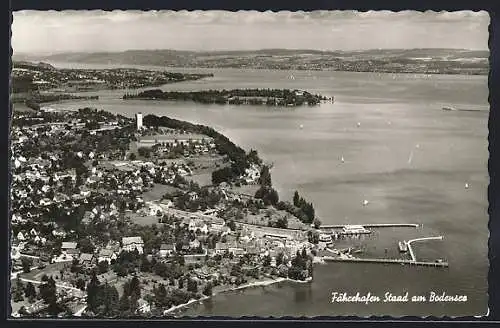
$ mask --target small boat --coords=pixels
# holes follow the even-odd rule
[[[302,124],[300,124],[299,128],[302,129],[303,129],[304,125]]]
[[[360,127],[361,125],[361,123],[359,121],[357,124],[357,127]]]
[[[343,155],[341,158],[341,162],[344,163],[345,161]]]
[[[465,183],[465,189],[468,189],[469,188],[469,184],[467,183]]]
[[[407,244],[406,241],[401,242],[401,240],[398,244],[399,251],[402,252],[407,252],[408,250]]]
[[[366,206],[370,203],[369,202],[368,200],[364,200],[362,204],[364,205],[362,206]]]
[[[442,110],[447,111],[455,111],[456,109],[452,107],[442,107]]]

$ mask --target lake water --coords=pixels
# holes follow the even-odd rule
[[[330,72],[243,70],[239,69],[205,70],[175,69],[179,71],[214,72],[215,78],[163,86],[163,90],[183,90],[250,88],[281,88],[302,89],[327,96],[335,96],[335,103],[324,103],[317,107],[271,108],[257,106],[205,105],[182,102],[122,100],[123,91],[99,91],[99,101],[74,101],[51,105],[55,107],[77,108],[89,106],[131,116],[138,112],[162,115],[212,126],[246,149],[255,148],[265,160],[274,163],[273,182],[283,199],[290,199],[295,189],[314,204],[317,214],[324,224],[347,223],[379,223],[402,222],[423,224],[419,229],[406,228],[381,229],[368,239],[355,242],[366,246],[366,256],[398,256],[397,241],[405,239],[443,235],[445,240],[422,242],[414,246],[418,259],[433,261],[439,257],[449,262],[449,268],[413,267],[394,265],[336,263],[316,266],[314,280],[311,284],[284,283],[220,295],[186,310],[183,315],[270,316],[329,316],[333,315],[452,316],[481,315],[487,312],[488,231],[487,198],[488,175],[487,168],[488,101],[487,76],[463,76]],[[468,300],[462,303],[358,303],[330,304],[330,296],[333,291],[364,294],[368,292],[382,297],[386,291],[394,294],[427,295],[431,292],[466,295]],[[442,111],[443,106],[476,111]],[[366,198],[368,206],[361,205]]]

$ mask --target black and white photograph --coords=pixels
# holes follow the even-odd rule
[[[304,318],[350,316],[360,317],[482,317],[488,315],[488,132],[489,14],[484,11],[248,11],[24,10],[13,12],[12,33],[10,152],[10,319],[161,319],[209,317]]]

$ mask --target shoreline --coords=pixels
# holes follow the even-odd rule
[[[199,299],[192,299],[185,303],[171,307],[163,312],[163,315],[166,315],[176,310],[181,309],[187,307],[192,304],[197,302],[201,302],[223,293],[245,289],[255,287],[267,286],[282,282],[288,281],[296,283],[309,283],[313,280],[310,276],[306,281],[295,280],[288,278],[278,277],[280,278],[260,280],[244,284],[239,286],[233,287],[228,287],[213,293],[209,296],[205,296]]]
[[[228,67],[210,66],[205,66],[201,65],[195,66],[182,66],[171,64],[153,65],[145,63],[121,63],[108,65],[110,64],[104,61],[96,63],[81,61],[59,61],[43,60],[43,62],[53,65],[57,69],[80,69],[84,70],[117,68],[146,70],[150,69],[155,71],[159,71],[167,69],[173,72],[177,72],[197,70],[206,70],[211,72],[223,69],[228,70],[267,71],[290,72],[330,72],[353,73],[388,74],[389,75],[397,74],[418,75],[430,75],[435,76],[446,75],[453,76],[457,75],[462,76],[478,76],[487,77],[488,73],[481,73],[479,72],[474,74],[462,72],[438,72],[424,71],[426,72],[411,70],[406,71],[386,70],[354,70],[344,69],[322,68],[302,68],[298,67],[290,68],[251,67],[242,67],[232,66]],[[38,60],[30,60],[32,63]]]

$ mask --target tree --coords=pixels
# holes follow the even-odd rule
[[[151,262],[149,261],[145,255],[144,254],[141,258],[141,263],[140,270],[143,272],[151,272],[152,266]]]
[[[29,273],[31,269],[32,261],[31,259],[23,257],[21,260],[22,268],[24,273]]]
[[[309,230],[308,233],[308,241],[313,244],[318,244],[319,242],[319,234],[318,232]]]
[[[104,306],[103,314],[107,316],[113,315],[118,309],[119,303],[119,294],[117,288],[106,284],[102,289],[101,291],[102,297],[101,296],[102,302],[101,306]]]
[[[135,295],[137,296],[137,299],[139,299],[141,295],[141,288],[139,279],[135,276],[130,280],[129,290],[129,294],[130,296]]]
[[[155,288],[154,287],[153,293],[154,291],[154,300],[155,304],[159,307],[163,307],[167,306],[167,291],[164,284],[160,284],[159,287]]]
[[[230,274],[233,276],[237,277],[241,275],[242,275],[242,269],[240,265],[238,264],[236,264],[232,266]]]
[[[37,294],[36,295],[36,290],[34,286],[31,282],[30,283],[29,281],[24,290],[25,295],[28,299],[31,304],[35,299]]]
[[[282,264],[284,264],[284,254],[281,252],[277,254],[276,261],[276,265],[279,266]]]
[[[109,263],[106,261],[102,261],[98,263],[98,270],[100,274],[102,274],[108,272],[109,268]]]
[[[133,293],[130,297],[130,310],[133,314],[134,313],[137,311],[138,307],[138,300],[140,299],[140,295]]]
[[[207,296],[212,296],[212,294],[213,290],[212,292],[213,287],[211,282],[208,282],[203,291],[203,294]]]
[[[129,160],[132,161],[136,160],[137,158],[136,154],[135,153],[131,153],[129,156]]]
[[[121,314],[122,315],[123,315],[129,312],[130,308],[130,302],[128,296],[125,294],[123,294],[120,299],[119,302],[119,310]]]
[[[73,259],[70,270],[73,273],[80,273],[81,271],[81,267],[79,263],[78,259],[74,258],[76,259]]]
[[[49,277],[45,283],[41,285],[39,289],[39,293],[44,302],[48,305],[48,312],[53,315],[58,314],[61,310],[57,303],[57,297],[56,284],[53,278]]]
[[[97,121],[93,121],[93,120],[91,121],[87,121],[85,124],[85,128],[89,130],[93,130],[101,128],[100,127],[99,123]]]
[[[87,303],[88,309],[94,312],[96,312],[101,303],[100,296],[100,284],[95,271],[92,274],[92,276],[91,280],[87,286]]]
[[[79,278],[76,282],[76,288],[77,288],[83,291],[85,290],[85,281],[81,278]]]
[[[230,231],[235,231],[236,229],[236,225],[234,221],[235,220],[229,220],[231,221],[227,222],[227,226],[232,230]]]
[[[151,154],[151,149],[146,147],[142,147],[138,148],[138,154],[142,157],[149,158]]]
[[[78,247],[82,253],[93,253],[95,249],[95,247],[92,242],[87,238],[83,238],[85,239],[81,239],[78,243]]]
[[[271,257],[268,255],[266,255],[263,259],[263,266],[268,267],[270,266],[271,262]]]
[[[261,170],[259,180],[259,184],[264,187],[270,187],[272,186],[272,182],[271,177],[270,170],[269,166],[265,165],[264,165]]]
[[[114,264],[113,269],[117,275],[117,276],[121,277],[125,277],[127,275],[128,271],[126,267],[120,263],[119,264],[118,262]]]
[[[20,314],[18,315],[24,316],[29,315],[29,312],[27,311],[25,306],[21,306],[21,307],[18,312]]]
[[[276,205],[279,201],[279,197],[278,192],[274,189],[270,187],[264,186],[263,186],[257,190],[255,194],[255,198],[260,199],[264,202],[265,205]]]
[[[303,210],[307,217],[309,221],[309,223],[314,221],[315,215],[315,211],[313,206],[312,203],[306,203],[304,207],[303,206]]]
[[[16,282],[14,286],[12,286],[12,297],[14,301],[15,302],[19,302],[24,300],[24,295],[23,291],[24,291],[23,285],[19,277],[19,275],[16,279]]]
[[[295,191],[293,198],[293,202],[294,206],[299,207],[300,207],[299,204],[300,197],[298,191]]]
[[[188,291],[193,293],[197,293],[198,292],[198,288],[197,283],[196,281],[192,279],[188,279],[187,290]]]

